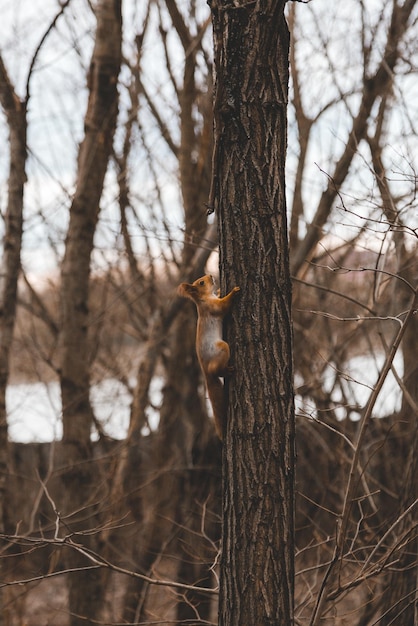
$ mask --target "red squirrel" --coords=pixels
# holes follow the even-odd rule
[[[210,275],[205,275],[191,284],[185,283],[180,284],[178,288],[179,295],[193,300],[197,306],[198,316],[196,338],[196,350],[202,371],[205,377],[206,385],[213,410],[216,433],[222,441],[222,431],[226,410],[226,403],[224,393],[224,386],[218,377],[224,377],[232,372],[234,368],[229,365],[230,353],[229,344],[222,339],[222,320],[231,307],[234,296],[241,288],[235,287],[223,298],[219,298],[219,291],[214,293],[214,278]]]

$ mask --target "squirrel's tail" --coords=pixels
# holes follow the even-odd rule
[[[206,384],[210,401],[212,406],[216,432],[221,441],[223,437],[223,423],[225,419],[226,411],[226,402],[224,385],[218,376],[211,374],[206,374]]]

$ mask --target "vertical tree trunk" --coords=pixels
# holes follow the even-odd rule
[[[97,27],[95,44],[89,72],[89,99],[85,122],[85,137],[80,147],[77,186],[70,212],[70,218],[62,267],[61,300],[62,308],[61,361],[61,389],[63,409],[63,452],[66,474],[65,513],[72,516],[68,519],[71,529],[83,532],[95,526],[95,507],[90,504],[91,490],[96,480],[91,466],[92,452],[90,437],[92,422],[92,410],[89,397],[90,385],[90,359],[88,341],[88,310],[90,261],[104,179],[112,146],[118,108],[117,85],[121,59],[121,0],[101,0],[97,6]],[[71,626],[84,625],[97,615],[100,603],[100,584],[98,571],[81,571],[70,575],[69,583]],[[77,554],[69,556],[69,567],[76,568],[85,564]],[[84,541],[93,543],[93,535],[85,535]]]
[[[212,2],[216,70],[214,183],[213,198],[219,222],[223,292],[238,284],[242,290],[233,311],[228,335],[235,371],[229,385],[229,410],[225,436],[223,465],[224,479],[223,520],[219,620],[220,626],[265,625],[270,624],[291,626],[293,615],[294,553],[294,416],[291,331],[291,285],[289,273],[284,173],[287,133],[288,54],[289,36],[283,13],[285,2],[277,1],[228,3],[218,0]]]
[[[0,103],[6,115],[9,129],[10,157],[8,184],[8,197],[4,222],[3,247],[0,262],[0,446],[0,534],[5,532],[4,524],[5,520],[4,500],[7,476],[8,458],[8,434],[6,404],[6,392],[9,376],[9,363],[16,313],[17,287],[20,270],[20,260],[23,224],[23,193],[26,176],[25,172],[27,151],[26,138],[26,104],[19,100],[9,80],[5,66],[0,57]],[[6,614],[0,601],[0,626],[5,623]]]

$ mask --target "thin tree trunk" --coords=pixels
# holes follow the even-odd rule
[[[70,515],[68,522],[72,529],[83,532],[94,527],[96,520],[96,506],[91,504],[93,486],[98,483],[92,465],[92,448],[90,438],[93,416],[89,397],[90,387],[90,371],[88,337],[88,310],[90,262],[104,179],[112,146],[118,108],[117,85],[121,59],[121,0],[101,0],[97,6],[97,23],[96,40],[90,67],[88,84],[90,93],[85,122],[85,137],[80,147],[77,187],[70,211],[70,219],[62,268],[61,299],[62,306],[61,363],[61,389],[63,409],[63,451],[66,474],[65,514]],[[91,623],[90,619],[97,617],[101,600],[99,572],[95,571],[82,571],[69,575],[69,589],[71,626],[79,626]],[[86,564],[77,554],[69,554],[69,567],[76,568]],[[91,545],[95,544],[93,534],[82,539]]]
[[[1,262],[0,287],[0,467],[0,524],[3,525],[4,517],[3,505],[4,483],[6,479],[7,455],[7,426],[5,396],[9,375],[9,362],[10,350],[13,338],[17,299],[17,286],[20,270],[20,260],[23,224],[23,191],[26,178],[25,168],[26,164],[26,107],[15,94],[2,61],[0,57],[0,101],[6,114],[9,129],[10,157],[8,184],[8,198],[4,220],[4,231]]]
[[[289,36],[283,13],[285,2],[269,1],[261,3],[237,2],[233,3],[212,2],[216,74],[215,110],[214,207],[218,213],[223,293],[237,285],[242,288],[232,313],[232,322],[227,334],[235,370],[229,385],[229,409],[223,457],[224,489],[219,621],[221,626],[264,625],[270,624],[291,626],[293,615],[294,559],[294,418],[291,331],[291,285],[289,272],[284,173],[287,133],[288,56]]]
[[[6,392],[9,376],[10,349],[12,344],[16,312],[17,292],[17,287],[20,270],[20,260],[23,224],[23,194],[26,177],[25,169],[27,152],[26,135],[27,126],[26,117],[26,104],[20,101],[15,93],[2,60],[0,56],[0,103],[6,115],[9,129],[10,155],[8,186],[8,197],[4,221],[3,248],[0,263],[0,422],[0,533],[5,533],[5,510],[4,503],[8,465],[8,433],[6,403]],[[0,596],[0,626],[6,623],[6,614]]]

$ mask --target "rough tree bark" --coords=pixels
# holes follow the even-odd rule
[[[85,120],[85,137],[80,146],[77,185],[71,208],[62,269],[61,295],[62,317],[61,347],[62,351],[61,370],[61,389],[63,409],[63,462],[66,468],[65,480],[66,488],[65,501],[62,510],[67,516],[67,523],[72,530],[83,531],[94,527],[96,507],[92,502],[92,489],[98,482],[91,464],[92,450],[90,437],[93,415],[89,397],[90,385],[90,359],[88,341],[88,310],[90,261],[104,180],[112,147],[118,109],[117,83],[121,60],[121,48],[122,24],[120,0],[101,0],[97,6],[97,25],[96,38],[88,76],[89,100]],[[99,575],[97,571],[79,571],[69,576],[69,597],[72,626],[84,625],[98,615],[101,599]],[[77,554],[69,555],[69,567],[76,568],[86,564]],[[82,541],[94,543],[93,535],[86,535]]]
[[[212,1],[216,74],[214,180],[211,200],[218,215],[223,293],[235,285],[241,286],[240,300],[234,308],[228,334],[235,371],[229,385],[229,412],[225,432],[223,463],[224,482],[223,517],[219,620],[220,625],[264,624],[291,625],[293,616],[294,554],[294,415],[291,331],[291,285],[289,272],[284,173],[287,133],[286,115],[288,94],[288,28],[283,14],[285,2],[269,0],[261,2],[228,2]]]

